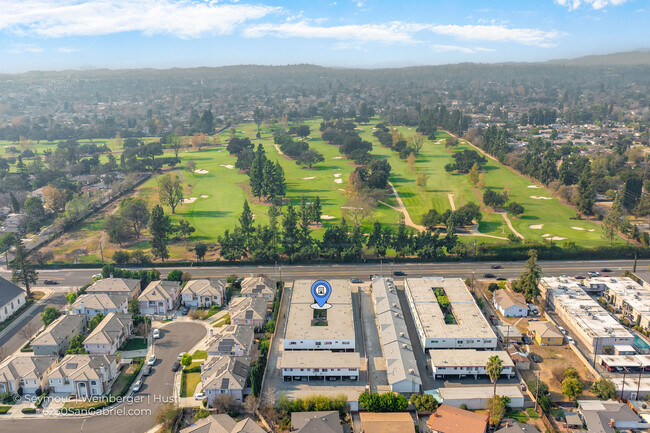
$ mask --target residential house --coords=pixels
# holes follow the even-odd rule
[[[26,226],[27,220],[26,214],[22,213],[10,213],[0,226],[0,235],[3,235],[7,233],[12,233],[17,234],[23,232]]]
[[[269,302],[273,302],[276,292],[276,282],[267,277],[249,277],[243,279],[240,284],[241,288],[240,296],[251,298],[262,298]]]
[[[31,341],[34,355],[42,355],[55,356],[64,355],[73,337],[84,332],[87,324],[86,317],[82,315],[62,315],[54,321],[43,331]]]
[[[46,386],[45,376],[55,364],[59,356],[36,356],[21,354],[6,358],[0,365],[0,394],[7,392],[16,393],[20,387],[24,394],[33,394],[39,389],[43,390]]]
[[[495,431],[494,433],[541,433],[534,425],[526,424],[521,423],[516,421],[507,421],[504,427]]]
[[[500,289],[495,291],[493,295],[493,303],[495,307],[503,316],[510,317],[526,317],[528,314],[528,306],[525,297],[519,293],[504,289]]]
[[[343,428],[340,421],[339,411],[313,411],[311,412],[292,412],[291,417],[291,431],[299,433],[343,433]]]
[[[254,298],[236,297],[231,300],[229,306],[230,319],[232,324],[245,325],[252,325],[255,327],[260,327],[264,326],[268,305],[266,300],[258,298]]]
[[[82,355],[67,355],[61,361],[47,376],[49,386],[51,391],[55,393],[61,393],[72,394],[79,398],[83,398],[103,395],[109,391],[109,387],[112,382],[118,375],[118,371],[116,361],[116,356],[112,355],[94,355],[84,354]]]
[[[26,304],[26,291],[9,281],[1,277],[0,278],[0,322],[6,320],[22,307]]]
[[[490,385],[466,386],[458,386],[450,385],[431,391],[431,393],[436,400],[446,406],[450,406],[472,410],[483,410],[488,408],[489,401],[494,395],[494,387]],[[496,389],[496,394],[510,399],[508,406],[512,408],[523,408],[525,400],[520,387],[518,384],[497,384]]]
[[[210,339],[208,340],[206,352],[208,356],[247,356],[252,355],[252,351],[254,335],[254,330],[252,325],[237,325],[231,324],[220,328],[219,332],[213,336],[213,328],[210,329]]]
[[[236,401],[243,402],[251,363],[251,356],[221,356],[213,357],[201,366],[201,376],[203,392],[206,394],[208,405],[212,406],[218,395],[225,394],[231,395]]]
[[[45,195],[44,193],[45,187],[41,187],[34,190],[27,194],[27,197],[36,197],[40,199],[44,204],[45,202]]]
[[[546,345],[550,346],[561,345],[564,343],[564,336],[555,325],[547,321],[541,321],[537,322],[529,322],[529,329],[536,343],[540,345]]]
[[[200,279],[198,280],[191,280],[186,283],[181,292],[181,297],[183,305],[190,307],[209,307],[214,304],[220,306],[223,304],[223,298],[225,290],[222,282],[217,280]]]
[[[141,283],[139,279],[108,278],[104,278],[96,281],[94,284],[86,289],[85,293],[90,294],[108,294],[126,296],[130,299],[136,299],[140,293],[141,287]]]
[[[386,413],[378,413],[362,412],[359,413],[361,424],[361,431],[368,433],[415,433],[415,424],[413,418],[410,413],[406,412]]]
[[[648,429],[650,425],[637,414],[631,407],[626,404],[614,401],[586,400],[578,400],[578,411],[582,416],[586,425],[587,429],[590,433],[614,433],[623,430],[630,430],[635,429],[644,430]]]
[[[128,296],[119,294],[84,294],[80,295],[68,309],[69,315],[82,315],[87,316],[88,320],[92,319],[96,315],[101,313],[105,316],[114,312],[127,314],[128,310]]]
[[[517,369],[522,370],[530,370],[530,361],[526,353],[522,351],[520,346],[516,344],[513,344],[506,349],[506,351],[510,357],[514,364]]]
[[[488,416],[444,404],[437,408],[435,412],[430,416],[427,422],[427,426],[431,429],[433,433],[485,433],[488,425]]]
[[[265,433],[265,430],[260,427],[252,418],[245,418],[239,421],[235,421],[233,418],[226,414],[211,414],[210,416],[196,421],[193,425],[180,430],[180,433]]]
[[[167,315],[179,306],[180,294],[180,283],[173,281],[153,281],[145,288],[138,298],[140,310],[141,314],[150,314]]]
[[[85,350],[91,354],[106,354],[111,355],[115,353],[118,349],[131,335],[133,331],[133,320],[129,314],[117,313],[109,313],[86,338],[83,343]]]

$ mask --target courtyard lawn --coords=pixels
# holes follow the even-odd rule
[[[207,352],[203,350],[196,350],[192,355],[192,359],[207,359]]]
[[[187,373],[185,371],[182,373],[180,393],[180,397],[189,397],[193,396],[195,390],[198,385],[201,381],[201,377],[199,372]]]
[[[144,338],[138,337],[134,337],[127,341],[119,350],[123,351],[142,350],[147,348],[147,340]]]

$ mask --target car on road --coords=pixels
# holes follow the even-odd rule
[[[503,277],[497,277],[496,280],[499,281],[507,281],[507,278]]]
[[[179,362],[182,358],[186,353],[187,352],[182,352],[178,355],[177,359]]]
[[[490,315],[489,318],[490,322],[495,326],[497,326],[499,322],[498,323],[498,319],[493,315]]]
[[[149,366],[153,366],[155,363],[157,359],[155,354],[152,354],[149,358],[147,362],[148,367]]]
[[[206,398],[206,396],[204,392],[201,392],[194,394],[194,399],[197,400],[202,400]]]
[[[492,279],[496,278],[496,275],[495,275],[491,273],[486,273],[485,275],[484,273],[484,278]]]
[[[576,275],[574,278],[578,280],[584,280],[585,278],[584,276],[580,275]]]
[[[59,282],[55,280],[47,279],[48,280],[44,280],[44,284],[47,285],[58,285],[59,283]]]
[[[142,384],[142,380],[139,380],[135,382],[132,388],[133,393],[134,392],[138,392],[141,388]]]
[[[492,264],[491,269],[502,269],[504,268],[500,265],[493,265]]]
[[[177,361],[176,360],[172,366],[172,370],[173,372],[177,372],[179,370],[181,363]]]
[[[143,376],[149,376],[151,374],[151,370],[152,370],[150,366],[149,365],[145,365],[142,370],[143,374]]]
[[[611,269],[607,268],[605,268],[601,269],[601,272],[603,273],[607,273],[614,272]]]
[[[153,331],[153,338],[155,339],[159,339],[160,337],[160,330],[156,328],[154,328]]]
[[[567,339],[570,344],[575,344],[575,340],[572,337],[568,336],[567,335]]]
[[[558,329],[562,334],[567,335],[567,331],[561,326],[557,326]]]
[[[189,308],[188,307],[184,307],[182,310],[182,315],[187,315],[189,311]]]
[[[407,274],[402,271],[397,270],[393,272],[393,275],[396,276],[404,276]]]
[[[352,278],[350,281],[350,282],[356,284],[360,284],[364,282],[361,279],[357,278]]]
[[[589,277],[597,277],[601,275],[599,272],[595,271],[591,271],[587,273]]]

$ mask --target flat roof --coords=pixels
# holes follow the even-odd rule
[[[454,400],[461,399],[478,399],[489,398],[493,396],[494,388],[492,384],[488,386],[463,386],[439,388],[438,391],[443,400],[448,399]],[[501,385],[497,384],[497,395],[506,396],[510,398],[523,398],[523,395],[518,385]]]
[[[472,338],[497,339],[495,334],[476,304],[473,297],[461,278],[423,277],[425,278],[406,278],[405,283],[405,289],[410,293],[415,305],[415,319],[419,321],[427,338]],[[434,291],[435,288],[443,288],[449,300],[457,322],[456,324],[445,324],[444,315],[438,304]]]
[[[497,328],[499,332],[503,337],[508,338],[517,338],[522,337],[522,333],[515,327],[517,326],[509,325],[498,325]]]
[[[497,356],[502,360],[502,367],[514,367],[514,363],[506,351],[484,351],[473,349],[430,349],[428,350],[432,365],[436,367],[485,367],[490,357]]]
[[[333,339],[354,340],[355,336],[353,318],[352,306],[349,302],[348,304],[337,304],[326,310],[327,318],[327,326],[312,326],[312,320],[314,316],[314,311],[309,304],[293,304],[290,306],[288,319],[284,338],[292,340],[329,340]]]
[[[333,305],[338,304],[351,304],[351,286],[349,280],[339,279],[324,279],[330,284],[332,288],[331,294],[326,302]],[[318,280],[294,280],[293,285],[291,303],[295,304],[304,303],[311,304],[315,303],[311,290],[312,285]]]
[[[644,368],[650,366],[650,355],[598,355],[598,358],[609,366],[615,367],[638,368],[641,364]]]
[[[279,364],[280,368],[345,368],[350,369],[354,368],[361,369],[361,359],[358,353],[352,352],[311,351],[284,351],[280,359]]]

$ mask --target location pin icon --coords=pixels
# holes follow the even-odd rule
[[[315,301],[315,303],[311,305],[312,308],[317,309],[326,309],[331,308],[331,305],[326,303],[331,294],[332,290],[331,285],[327,281],[323,280],[318,280],[312,284],[311,291],[313,297]]]

